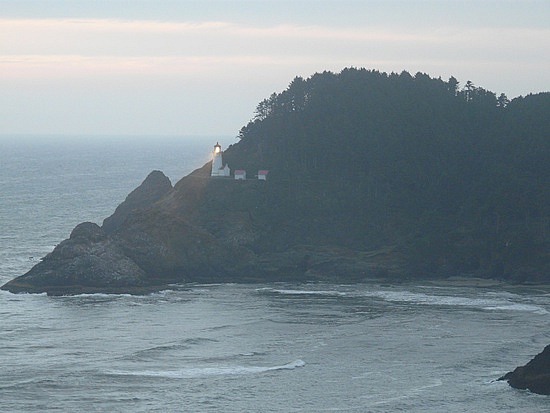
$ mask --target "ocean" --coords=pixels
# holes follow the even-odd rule
[[[470,286],[451,282],[389,284],[369,282],[356,284],[310,283],[175,285],[161,292],[142,296],[96,294],[58,297],[0,292],[0,412],[316,412],[550,412],[550,398],[513,389],[496,378],[526,362],[550,343],[550,289],[501,285]],[[62,137],[0,136],[0,284],[22,274],[64,239],[78,223],[88,221],[100,224],[153,169],[160,169],[174,182],[208,161],[209,152],[218,139],[224,147],[236,141],[231,137]]]

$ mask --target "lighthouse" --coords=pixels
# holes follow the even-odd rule
[[[212,162],[212,166],[211,177],[226,177],[230,176],[230,170],[228,166],[223,164],[223,152],[220,145],[218,141],[214,147]]]

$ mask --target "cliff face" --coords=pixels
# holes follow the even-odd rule
[[[136,211],[149,208],[157,201],[172,190],[172,185],[169,179],[160,171],[152,171],[142,184],[128,195],[124,202],[117,207],[114,214],[104,220],[102,227],[105,232],[110,233],[116,230],[126,219],[131,214]]]
[[[110,238],[97,224],[87,222],[78,225],[72,232],[69,239],[62,241],[53,251],[45,257],[26,274],[7,283],[1,288],[14,292],[29,292],[33,293],[46,292],[50,294],[64,294],[90,292],[113,292],[124,291],[131,288],[140,289],[146,284],[144,271],[124,253],[121,245]]]
[[[246,271],[239,268],[246,266],[253,254],[238,245],[243,234],[240,228],[247,225],[246,220],[241,223],[235,220],[227,221],[232,227],[217,225],[215,221],[209,224],[215,231],[210,232],[200,226],[202,215],[198,213],[187,213],[196,209],[211,207],[213,215],[222,217],[223,209],[207,197],[201,197],[199,187],[208,184],[208,177],[200,172],[188,178],[189,186],[182,182],[175,191],[162,172],[155,171],[120,205],[112,216],[106,219],[102,228],[93,223],[80,223],[72,232],[69,239],[62,242],[27,273],[5,284],[2,288],[14,292],[47,292],[51,294],[67,294],[89,292],[118,292],[141,293],[161,288],[172,282],[193,281],[211,282],[236,278],[246,279]],[[191,195],[188,199],[186,193]]]
[[[546,395],[550,395],[550,345],[545,347],[545,349],[524,366],[518,367],[513,371],[508,373],[498,380],[506,380],[513,387],[519,389],[527,389],[535,393]]]
[[[269,182],[254,180],[244,182],[221,178],[210,178],[210,163],[182,179],[174,188],[166,184],[167,178],[160,172],[154,172],[118,207],[113,215],[105,220],[102,228],[93,223],[80,223],[72,232],[69,239],[62,242],[27,273],[5,284],[2,288],[13,292],[46,292],[53,295],[101,292],[114,293],[143,293],[165,288],[167,284],[179,282],[247,282],[297,280],[359,280],[369,277],[399,277],[405,274],[399,257],[391,248],[368,252],[360,252],[330,244],[303,244],[312,238],[284,222],[273,221],[269,203],[272,186]],[[286,248],[280,245],[286,235]],[[270,233],[277,239],[270,240]]]
[[[69,238],[61,243],[26,274],[6,284],[3,288],[16,292],[47,292],[51,294],[61,294],[87,292],[147,291],[151,283],[145,271],[126,251],[133,249],[124,238],[112,235],[114,231],[124,223],[130,215],[145,212],[157,201],[172,190],[172,185],[167,177],[160,171],[152,171],[141,185],[130,194],[123,203],[119,205],[113,215],[105,219],[102,227],[90,222],[80,224],[73,230]]]
[[[101,291],[141,292],[162,288],[172,282],[221,282],[298,280],[354,281],[370,278],[397,279],[462,275],[532,282],[550,282],[550,140],[549,93],[503,102],[481,88],[459,91],[455,82],[404,73],[399,75],[348,69],[339,74],[325,73],[293,81],[287,90],[260,103],[255,118],[239,132],[241,140],[224,151],[224,159],[232,169],[245,168],[250,175],[259,169],[270,169],[268,181],[210,178],[210,163],[180,180],[174,187],[161,172],[155,171],[99,226],[87,222],[76,227],[72,234],[26,274],[1,287],[10,291],[47,292],[52,294]]]

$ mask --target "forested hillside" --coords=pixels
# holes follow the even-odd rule
[[[295,78],[286,90],[259,103],[254,118],[240,131],[239,140],[222,154],[232,170],[245,168],[251,177],[259,169],[270,170],[267,181],[211,177],[210,162],[180,180],[174,187],[160,171],[152,172],[101,226],[84,222],[29,271],[0,287],[13,292],[46,292],[53,295],[104,292],[144,293],[182,282],[232,282],[313,281],[350,282],[379,279],[391,282],[431,277],[444,278],[451,276],[484,277],[515,282],[550,283],[550,92],[510,100],[467,82],[462,88],[455,78],[445,81],[422,74],[389,74],[348,68],[338,74],[326,72],[305,79]]]
[[[391,246],[406,257],[412,273],[420,275],[468,274],[508,279],[537,281],[550,280],[550,92],[511,99],[466,82],[462,87],[453,76],[447,81],[419,73],[413,76],[406,72],[389,74],[361,69],[346,69],[339,73],[324,72],[305,79],[296,77],[285,90],[259,103],[254,118],[239,132],[240,141],[224,153],[231,167],[251,170],[270,169],[264,219],[274,224],[257,247],[261,250],[283,249],[294,244],[333,245],[362,251]]]

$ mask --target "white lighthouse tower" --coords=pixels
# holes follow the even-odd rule
[[[223,152],[221,149],[221,145],[217,142],[214,148],[213,153],[212,166],[211,177],[226,177],[230,176],[230,170],[228,166],[223,164]]]

